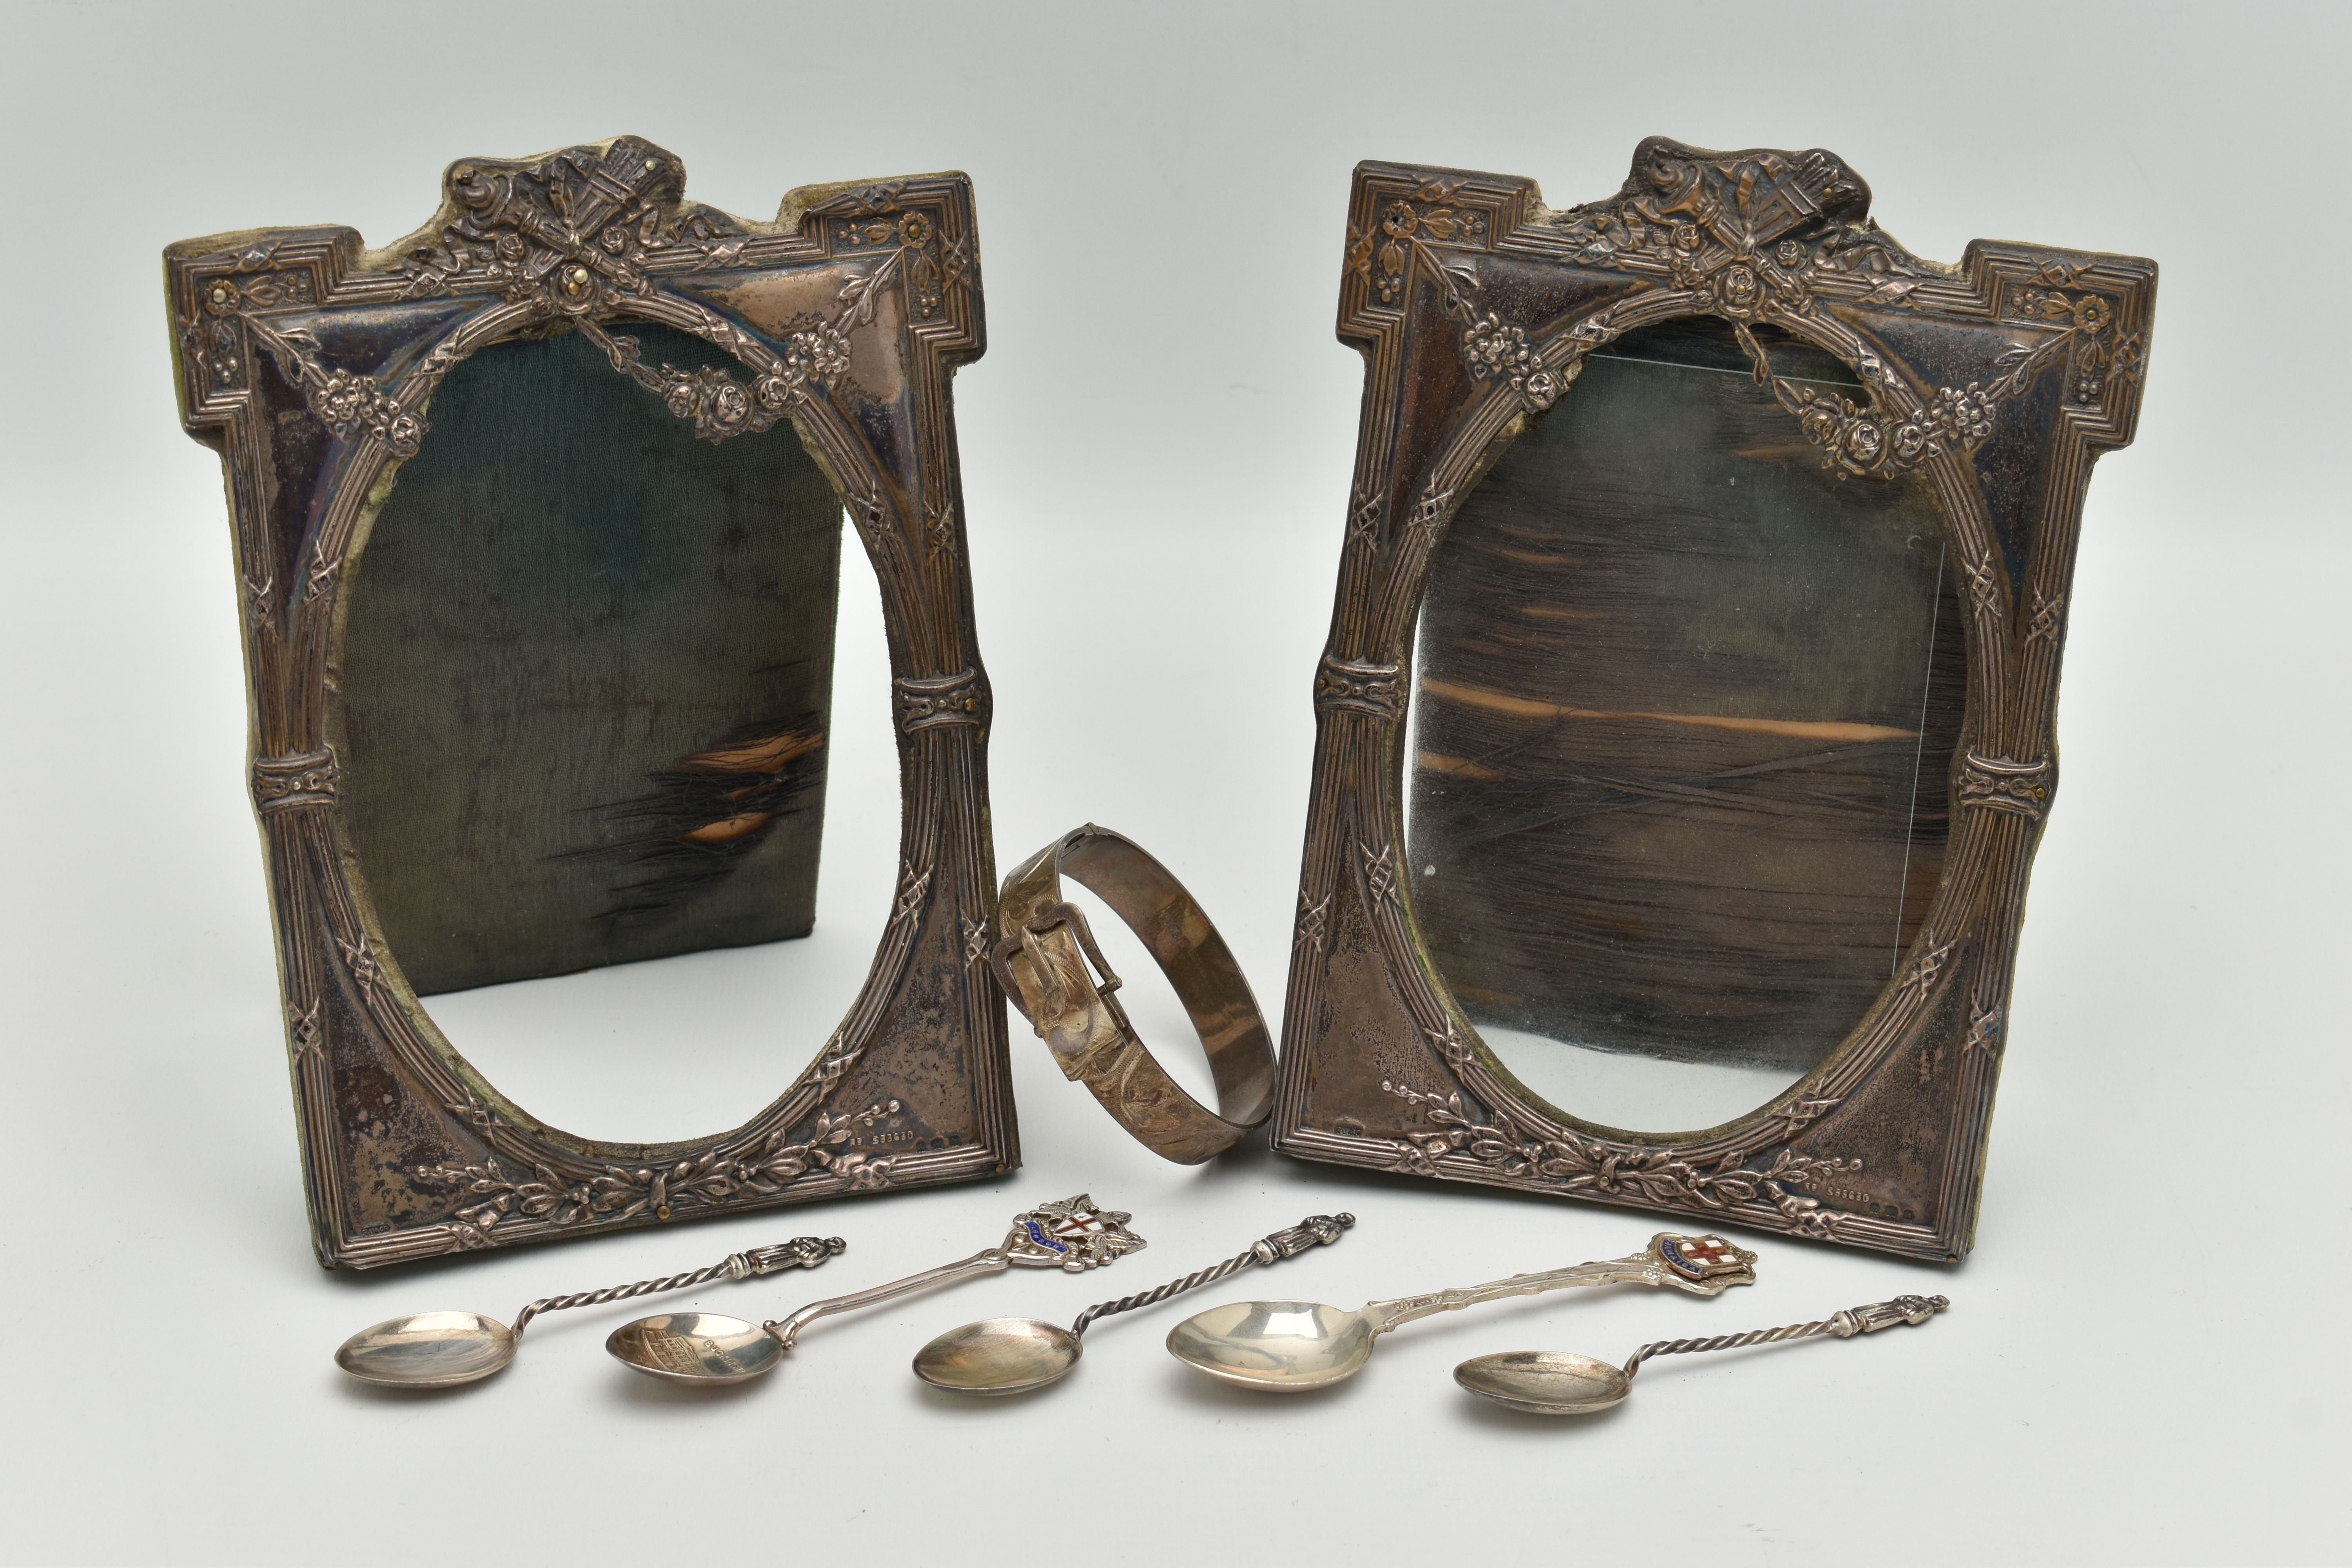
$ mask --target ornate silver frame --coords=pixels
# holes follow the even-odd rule
[[[1548,210],[1531,181],[1370,163],[1356,171],[1338,330],[1368,361],[1356,475],[1332,631],[1313,685],[1318,732],[1273,1139],[1301,1158],[1691,1214],[1927,1258],[1958,1258],[1971,1247],[2028,870],[2056,781],[2053,703],[2077,533],[2092,460],[2132,438],[2157,274],[2147,260],[1978,240],[1957,268],[1916,258],[1868,219],[1869,188],[1833,153],[1758,150],[1721,154],[1649,139],[1616,197],[1565,211]],[[1726,321],[1827,466],[1858,477],[1916,467],[1933,478],[1967,574],[1968,713],[1954,765],[1955,826],[1941,885],[1897,975],[1822,1066],[1755,1112],[1696,1135],[1649,1137],[1582,1121],[1528,1093],[1486,1049],[1432,963],[1415,928],[1411,879],[1400,874],[1402,742],[1415,620],[1433,548],[1459,502],[1511,441],[1570,389],[1588,354],[1633,329],[1695,314]],[[1752,323],[1769,323],[1843,360],[1868,389],[1868,407],[1774,378]]]
[[[166,250],[166,285],[184,425],[225,460],[252,712],[252,787],[268,864],[312,1237],[323,1265],[370,1268],[441,1254],[1002,1173],[1019,1163],[1002,999],[984,960],[995,888],[984,773],[989,694],[974,638],[949,380],[985,342],[971,186],[957,174],[796,189],[772,223],[746,222],[684,200],[684,167],[666,150],[629,137],[524,160],[466,159],[446,172],[442,208],[422,230],[370,254],[349,227],[279,228],[194,239]],[[419,447],[433,390],[468,353],[522,331],[571,329],[712,440],[790,420],[841,498],[880,580],[893,672],[903,793],[901,861],[895,908],[857,1002],[803,1073],[752,1121],[716,1137],[652,1146],[587,1142],[541,1123],[484,1079],[434,1026],[384,943],[342,832],[325,710],[340,577],[386,477]],[[648,366],[611,326],[633,319],[691,333],[731,355],[744,374]],[[393,324],[373,361],[320,348],[323,324],[359,311]],[[279,441],[275,422],[308,412],[310,439]]]

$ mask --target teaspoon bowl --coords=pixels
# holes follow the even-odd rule
[[[741,1320],[702,1313],[661,1314],[625,1325],[607,1339],[607,1352],[635,1370],[674,1382],[705,1385],[738,1383],[767,1373],[795,1344],[802,1331],[821,1318],[866,1307],[980,1274],[999,1272],[1013,1267],[1053,1268],[1077,1274],[1108,1264],[1147,1245],[1127,1226],[1128,1213],[1097,1208],[1087,1194],[1017,1214],[1003,1242],[970,1257],[856,1292],[807,1304],[785,1317],[756,1328]]]
[[[730,1316],[695,1311],[654,1315],[615,1329],[605,1342],[608,1352],[636,1370],[667,1381],[705,1386],[743,1382],[772,1371],[782,1358],[782,1348],[775,1337],[759,1326]]]
[[[1307,1392],[1344,1381],[1367,1363],[1379,1330],[1362,1310],[1347,1310],[1328,1304],[1293,1301],[1251,1301],[1213,1308],[1186,1320],[1171,1331],[1166,1343],[1171,1356],[1228,1384],[1276,1392]]]
[[[1076,1366],[1082,1353],[1082,1341],[1067,1329],[1030,1318],[1000,1318],[971,1322],[941,1334],[924,1346],[913,1359],[916,1375],[935,1387],[980,1395],[1010,1395],[1040,1387],[1060,1379]]]
[[[1590,1414],[1616,1405],[1630,1394],[1630,1380],[1619,1367],[1579,1353],[1552,1352],[1511,1352],[1485,1354],[1462,1363],[1454,1370],[1455,1382],[1465,1390],[1518,1411],[1539,1415],[1559,1415]]]
[[[352,1376],[379,1386],[425,1389],[457,1386],[492,1375],[514,1358],[518,1341],[506,1324],[471,1312],[436,1311],[399,1317],[378,1323],[352,1336],[336,1351],[337,1364]]]

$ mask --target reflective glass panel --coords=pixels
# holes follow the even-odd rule
[[[1416,920],[1440,972],[1499,1060],[1533,1092],[1575,1117],[1634,1131],[1680,1131],[1715,1125],[1762,1104],[1825,1059],[1887,983],[1934,895],[1948,829],[1948,779],[1966,694],[1963,627],[1939,504],[1925,477],[1845,480],[1830,471],[1719,323],[1687,321],[1632,334],[1591,362],[1572,391],[1513,445],[1465,501],[1433,559],[1419,626],[1407,770],[1408,833]],[[1776,373],[1864,398],[1852,374],[1831,356],[1771,337]]]

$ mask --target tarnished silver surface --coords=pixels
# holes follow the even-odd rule
[[[1019,1164],[1003,1006],[960,923],[992,907],[996,886],[986,786],[991,689],[979,654],[950,382],[984,350],[982,289],[971,182],[960,174],[804,187],[785,196],[782,225],[742,222],[688,197],[685,166],[671,151],[629,135],[523,159],[463,158],[447,168],[439,209],[401,245],[369,252],[351,227],[314,226],[218,235],[170,247],[165,258],[175,383],[184,427],[224,458],[250,706],[253,795],[266,855],[308,1206],[321,1263],[368,1268],[436,1256],[1005,1174]],[[658,1158],[547,1127],[474,1072],[418,1000],[403,953],[365,890],[382,876],[355,837],[352,784],[372,775],[343,742],[343,637],[377,509],[404,460],[449,461],[427,414],[446,418],[450,382],[529,342],[572,332],[702,441],[789,426],[816,462],[851,521],[848,549],[873,567],[891,664],[901,824],[890,909],[857,1001],[811,1059],[782,1049],[765,1109],[740,1127],[664,1146]],[[555,447],[583,412],[567,398],[549,403],[540,436],[514,435],[506,462],[561,473]],[[649,694],[594,690],[576,686],[583,744]],[[684,333],[705,346],[698,369],[646,361],[643,329]],[[450,584],[465,619],[497,584]],[[650,451],[618,459],[653,483]],[[644,584],[606,583],[629,605]],[[505,751],[503,768],[541,765]]]
[[[769,1372],[782,1357],[782,1348],[766,1331],[742,1320],[718,1314],[690,1312],[653,1315],[623,1326],[607,1338],[608,1352],[641,1372],[667,1380],[703,1384],[742,1381]]]
[[[710,1386],[747,1381],[773,1370],[804,1328],[816,1320],[967,1278],[1016,1267],[1055,1267],[1076,1273],[1104,1266],[1148,1244],[1127,1227],[1127,1213],[1097,1209],[1087,1194],[1017,1215],[1002,1243],[968,1258],[851,1294],[814,1302],[785,1317],[755,1327],[741,1320],[713,1314],[667,1314],[639,1320],[616,1330],[606,1341],[607,1352],[634,1369],[667,1381]]]
[[[373,1384],[425,1389],[452,1386],[478,1380],[501,1369],[514,1357],[517,1335],[503,1323],[471,1312],[436,1311],[406,1316],[383,1321],[350,1337],[337,1351],[335,1360],[348,1373]]]
[[[1734,1285],[1753,1283],[1755,1255],[1714,1236],[1695,1237],[1660,1232],[1642,1255],[1521,1275],[1479,1286],[1368,1304],[1353,1312],[1318,1302],[1248,1301],[1212,1309],[1181,1323],[1168,1335],[1168,1351],[1179,1360],[1223,1382],[1274,1392],[1306,1392],[1332,1385],[1352,1376],[1369,1359],[1378,1336],[1418,1318],[1506,1298],[1570,1287],[1628,1283],[1675,1288],[1709,1298]]]
[[[1145,1146],[1171,1162],[1196,1165],[1222,1153],[1263,1123],[1271,1110],[1276,1068],[1272,1041],[1244,974],[1204,910],[1166,868],[1128,837],[1090,823],[1059,837],[1007,875],[997,907],[998,940],[988,957],[1006,995],[1045,1041],[1066,1076],[1085,1085],[1120,1125]],[[1116,994],[1123,983],[1103,958],[1083,911],[1065,900],[1060,879],[1066,875],[1091,890],[1141,939],[1182,1003],[1208,1058],[1219,1108],[1213,1113],[1167,1074],[1141,1040]]]
[[[623,1286],[534,1300],[520,1310],[512,1328],[475,1313],[446,1311],[423,1313],[388,1320],[351,1337],[336,1352],[337,1363],[354,1377],[383,1386],[430,1388],[454,1386],[486,1377],[504,1367],[514,1357],[520,1336],[538,1314],[692,1287],[721,1279],[739,1280],[792,1267],[814,1268],[846,1249],[844,1239],[802,1237],[780,1245],[732,1254],[719,1263],[688,1273],[656,1278]]]
[[[1570,209],[1518,177],[1368,162],[1353,174],[1339,331],[1367,358],[1358,452],[1329,635],[1313,679],[1317,733],[1271,1142],[1294,1157],[1676,1213],[1939,1261],[1958,1259],[1972,1245],[2030,868],[2058,779],[2054,706],[2086,489],[2096,458],[2132,440],[2144,388],[2158,269],[2143,259],[1978,240],[1955,269],[1911,255],[1868,219],[1868,184],[1825,149],[1713,152],[1645,138],[1618,194]],[[1596,416],[1577,382],[1600,352],[1666,321],[1731,339],[1789,420],[1771,463],[1815,446],[1831,471],[1873,487],[1930,486],[1962,592],[1966,744],[1952,759],[1947,846],[1929,903],[1878,999],[1802,1082],[1731,1121],[1687,1132],[1620,1131],[1532,1093],[1485,1042],[1428,938],[1438,912],[1404,825],[1431,697],[1417,677],[1423,606],[1455,526],[1530,431]],[[1771,373],[1766,344],[1794,340],[1837,361],[1864,389],[1857,404]],[[1569,812],[1564,757],[1524,776],[1520,796],[1482,795],[1518,830]],[[1530,933],[1612,929],[1633,906],[1634,889],[1614,887],[1570,918],[1558,904],[1514,904]],[[1639,928],[1659,982],[1704,952],[1694,932],[1674,921]],[[1689,784],[1656,779],[1626,801],[1699,804]],[[1723,810],[1734,776],[1693,761],[1709,810]],[[1508,750],[1525,763],[1544,722],[1531,705]],[[1628,780],[1613,764],[1574,786],[1614,793]],[[1624,585],[1628,603],[1664,600],[1661,578]],[[1558,514],[1559,498],[1528,495],[1529,516]]]
[[[1630,1391],[1630,1381],[1620,1367],[1573,1352],[1512,1352],[1486,1354],[1461,1363],[1454,1370],[1454,1379],[1464,1389],[1512,1408],[1536,1414],[1570,1414],[1596,1412],[1622,1402]]]
[[[917,1353],[912,1365],[917,1376],[937,1388],[983,1395],[1003,1395],[1025,1392],[1055,1382],[1075,1368],[1082,1354],[1082,1337],[1091,1324],[1103,1318],[1153,1304],[1227,1277],[1252,1265],[1276,1262],[1335,1241],[1356,1222],[1351,1213],[1310,1216],[1296,1226],[1260,1239],[1237,1256],[1150,1290],[1089,1308],[1067,1330],[1033,1319],[1000,1318],[967,1324],[938,1336]]]
[[[932,1386],[954,1392],[983,1395],[1005,1395],[1026,1392],[1059,1380],[1076,1366],[1082,1353],[1082,1341],[1073,1331],[1034,1319],[997,1318],[966,1324],[936,1337],[917,1353],[912,1365],[917,1376]]]
[[[1828,1320],[1738,1334],[1653,1342],[1643,1346],[1621,1368],[1573,1352],[1494,1352],[1461,1363],[1454,1370],[1455,1381],[1465,1390],[1516,1409],[1542,1415],[1580,1415],[1608,1408],[1624,1400],[1642,1363],[1652,1356],[1729,1349],[1829,1334],[1847,1338],[1902,1323],[1921,1324],[1950,1306],[1948,1298],[1907,1296],[1840,1311]]]

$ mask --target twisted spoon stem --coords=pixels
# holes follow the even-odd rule
[[[1082,1338],[1089,1325],[1099,1319],[1157,1303],[1202,1286],[1222,1280],[1248,1267],[1293,1258],[1317,1245],[1328,1245],[1357,1222],[1351,1213],[1332,1215],[1311,1215],[1296,1226],[1261,1239],[1237,1256],[1150,1290],[1091,1307],[1076,1318],[1070,1331],[1074,1338]]]
[[[1930,1298],[1906,1296],[1841,1311],[1829,1320],[1729,1335],[1654,1342],[1639,1348],[1622,1367],[1629,1381],[1645,1360],[1654,1356],[1717,1351],[1832,1334],[1843,1338],[1873,1331],[1899,1323],[1921,1324],[1950,1305],[1948,1299],[1940,1295]]]
[[[803,1237],[781,1245],[732,1254],[718,1263],[699,1269],[597,1290],[540,1299],[528,1304],[517,1316],[510,1331],[519,1339],[532,1319],[541,1313],[597,1304],[700,1285],[722,1277],[732,1282],[794,1265],[809,1268],[845,1250],[845,1242],[840,1237]]]

